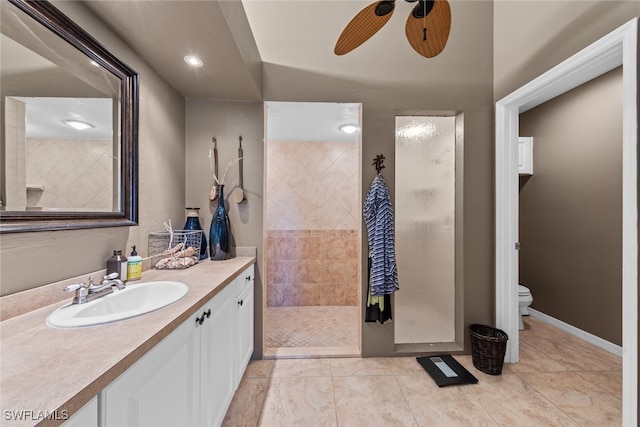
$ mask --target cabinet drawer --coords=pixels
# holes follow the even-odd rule
[[[254,283],[254,265],[251,265],[244,270],[235,280],[234,278],[235,292],[237,298],[241,294],[246,291],[246,289]]]

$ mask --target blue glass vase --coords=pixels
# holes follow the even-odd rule
[[[230,224],[228,215],[224,203],[224,185],[218,185],[218,205],[213,214],[209,234],[209,244],[210,242],[209,252],[211,260],[223,260],[228,258],[230,254]]]
[[[186,211],[187,217],[185,225],[183,230],[195,231],[199,230],[202,231],[201,236],[200,248],[199,253],[199,260],[207,259],[208,253],[208,246],[206,237],[204,232],[202,229],[199,218],[199,208],[186,207]]]

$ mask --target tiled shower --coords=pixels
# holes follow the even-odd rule
[[[308,354],[332,348],[340,354],[340,347],[352,353],[358,349],[358,325],[360,293],[360,238],[361,208],[359,184],[359,144],[352,142],[267,140],[266,149],[266,230],[264,252],[266,277],[265,338],[266,355],[284,348],[294,353]]]

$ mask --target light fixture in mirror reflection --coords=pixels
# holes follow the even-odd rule
[[[5,209],[0,212],[0,233],[11,232],[137,225],[137,137],[138,115],[138,75],[47,1],[9,0],[0,4],[0,98],[2,102],[1,127],[0,195]]]
[[[5,125],[5,158],[12,163],[6,166],[4,207],[11,211],[39,211],[46,210],[111,212],[119,206],[118,188],[113,184],[118,182],[119,170],[119,141],[113,138],[113,100],[109,98],[14,97],[9,97],[5,101],[6,120]]]

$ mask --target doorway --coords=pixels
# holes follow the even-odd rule
[[[533,301],[530,314],[569,329],[588,341],[622,356],[622,156],[622,69],[619,67],[570,91],[527,111],[519,116],[520,135],[529,136],[535,155],[531,174],[520,174],[519,209],[519,282],[531,290]]]
[[[637,170],[638,139],[637,106],[637,50],[638,21],[637,17],[496,103],[496,228],[496,325],[510,336],[505,362],[516,363],[519,357],[518,332],[518,295],[516,291],[518,280],[518,148],[518,115],[526,111],[622,65],[623,69],[623,180],[622,258],[623,324],[623,425],[633,425],[637,424],[638,372],[638,245]]]
[[[360,157],[360,104],[277,102],[267,102],[265,116],[265,155],[264,250],[265,268],[264,345],[266,358],[341,356],[360,356],[360,293],[361,227],[362,219]]]

